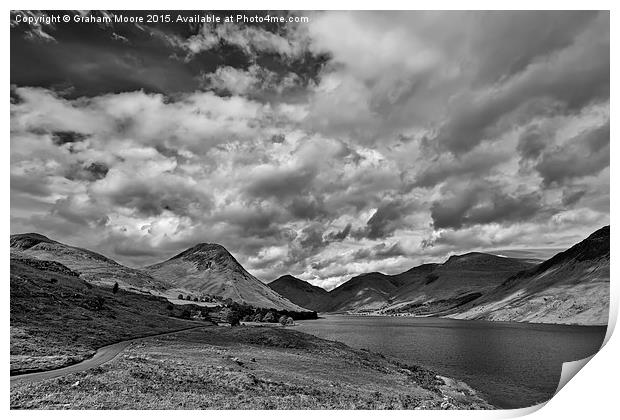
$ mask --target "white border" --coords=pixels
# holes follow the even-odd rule
[[[341,420],[345,419],[376,418],[386,416],[396,419],[409,419],[413,415],[417,418],[512,418],[527,414],[534,420],[552,417],[569,419],[576,418],[609,418],[618,411],[616,403],[617,389],[616,379],[620,370],[617,356],[620,352],[620,346],[617,334],[610,337],[613,327],[608,332],[606,345],[558,394],[547,403],[533,408],[515,410],[458,412],[408,411],[257,411],[125,411],[121,412],[85,411],[58,412],[40,411],[10,411],[8,406],[9,384],[9,339],[6,340],[4,372],[5,384],[5,409],[12,418],[72,418],[81,419],[85,417],[100,418],[118,417],[159,419],[182,418],[230,418],[275,419],[288,420],[292,417],[304,419],[329,418]],[[617,47],[616,12],[618,2],[595,0],[585,2],[528,0],[496,2],[488,1],[471,1],[465,2],[438,0],[427,2],[384,0],[380,2],[319,0],[290,2],[279,0],[258,3],[254,1],[230,1],[224,2],[188,1],[165,2],[160,0],[131,2],[115,0],[101,1],[67,1],[50,3],[39,1],[9,1],[6,9],[135,9],[180,9],[213,10],[223,9],[254,10],[262,9],[279,10],[402,10],[406,9],[429,10],[463,9],[470,10],[512,10],[523,9],[546,10],[611,10],[611,45]],[[10,197],[9,169],[10,165],[9,148],[10,106],[7,92],[4,103],[3,126],[6,137],[2,142],[1,160],[6,175],[1,179],[3,197]],[[2,263],[4,294],[5,321],[2,326],[4,337],[9,338],[9,245],[5,238]],[[614,325],[617,319],[619,291],[615,280],[612,280],[610,325]],[[5,199],[0,237],[8,238],[10,231],[9,223],[10,209],[9,200]],[[2,44],[5,57],[9,56],[10,40],[10,28],[6,24],[2,38]],[[615,180],[617,151],[612,141],[610,178]],[[617,53],[612,46],[611,53],[611,75],[618,74]],[[7,62],[1,69],[6,84],[5,89],[10,90],[10,67]],[[618,208],[617,196],[612,188],[611,195],[611,220]],[[611,108],[611,139],[616,132],[617,113]],[[618,236],[613,228],[611,239],[612,256],[618,249]],[[612,103],[619,96],[612,77],[611,90]],[[616,264],[612,263],[611,278],[616,279],[618,272]]]

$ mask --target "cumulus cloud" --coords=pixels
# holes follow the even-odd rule
[[[250,272],[268,281],[288,272],[329,289],[364,271],[397,273],[420,263],[442,260],[450,254],[489,249],[523,249],[533,244],[554,249],[569,246],[609,221],[609,12],[343,12],[313,12],[309,23],[289,25],[102,25],[87,32],[71,24],[62,31],[51,25],[40,26],[55,42],[45,42],[12,23],[11,76],[11,232],[37,231],[62,241],[90,248],[135,267],[155,263],[199,242],[218,242],[228,248]]]

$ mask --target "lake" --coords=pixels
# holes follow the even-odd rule
[[[355,348],[363,348],[395,357],[411,364],[418,364],[434,370],[443,375],[463,380],[475,389],[493,405],[503,408],[518,408],[530,406],[547,400],[553,396],[559,381],[563,362],[581,359],[594,354],[601,347],[607,327],[594,327],[460,320],[430,318],[324,315],[318,320],[300,321],[295,329],[327,339],[339,341]]]

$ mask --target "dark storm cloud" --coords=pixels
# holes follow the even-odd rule
[[[416,176],[413,186],[426,188],[435,186],[449,178],[456,177],[486,176],[492,168],[500,163],[510,159],[511,155],[506,153],[498,152],[476,151],[466,155],[455,158],[446,154],[440,155],[435,158],[426,169],[420,171]]]
[[[157,179],[124,179],[115,187],[100,193],[114,205],[134,210],[139,215],[147,217],[159,216],[166,211],[182,216],[191,216],[195,214],[202,214],[210,209],[212,205],[210,197],[190,185],[188,185],[179,178],[171,178],[161,177]],[[115,175],[115,177],[111,182],[118,180],[119,175]]]
[[[472,48],[478,53],[476,82],[481,83],[496,82],[501,79],[518,73],[522,71],[535,60],[561,50],[571,45],[575,39],[597,16],[597,12],[591,11],[542,11],[513,11],[509,13],[494,11],[475,13],[474,21],[482,30],[474,32],[472,39]],[[485,36],[491,32],[495,36]]]
[[[572,139],[566,144],[558,147],[550,148],[544,152],[535,167],[543,179],[544,185],[562,184],[568,180],[596,174],[605,168],[609,166],[610,146],[610,127],[608,122],[600,127],[586,131]]]
[[[513,127],[524,113],[532,112],[531,107],[559,106],[569,111],[576,111],[593,102],[607,100],[609,96],[610,57],[609,52],[609,14],[600,14],[588,29],[580,33],[570,45],[547,59],[534,59],[519,73],[512,75],[499,87],[478,92],[467,91],[456,97],[451,103],[447,121],[441,126],[434,140],[451,152],[459,154],[470,150],[485,140],[492,140],[500,132],[499,123]]]
[[[349,222],[341,231],[331,232],[327,235],[327,239],[331,241],[341,241],[347,238],[351,232],[352,226]]]
[[[382,260],[388,258],[400,257],[407,255],[407,252],[402,249],[401,245],[398,242],[391,245],[386,245],[385,243],[381,243],[371,247],[365,248],[359,250],[354,253],[354,259],[359,260]]]
[[[544,132],[538,125],[531,125],[525,129],[519,139],[517,150],[524,159],[535,159],[554,141],[549,134]]]
[[[255,197],[263,197],[284,198],[298,195],[309,189],[312,181],[316,176],[316,170],[312,168],[276,168],[263,172],[259,172],[250,182],[245,189],[248,194]]]
[[[53,133],[52,134],[52,140],[55,145],[63,145],[69,143],[74,143],[84,141],[89,136],[86,134],[70,131],[58,131]]]
[[[99,162],[95,162],[88,164],[77,164],[69,166],[65,174],[66,178],[71,180],[96,181],[105,178],[109,170],[108,166],[106,164]]]
[[[142,89],[147,92],[171,94],[193,91],[202,87],[201,75],[216,71],[221,66],[246,67],[256,59],[255,54],[264,50],[269,53],[259,61],[277,73],[288,74],[291,66],[298,72],[303,85],[317,77],[319,63],[325,62],[326,58],[301,53],[292,59],[282,55],[288,51],[285,47],[287,40],[278,25],[230,26],[229,30],[216,33],[208,48],[203,45],[205,40],[200,38],[205,31],[203,25],[186,23],[100,24],[67,23],[47,25],[32,25],[20,24],[15,21],[15,13],[30,13],[41,14],[50,12],[14,12],[12,16],[11,35],[11,82],[19,85],[38,86],[62,91],[64,96],[73,98],[104,93],[130,91]],[[121,12],[87,12],[92,16],[145,16],[147,12],[125,10]],[[207,13],[203,11],[179,11],[174,14],[192,16]],[[224,16],[226,12],[216,11],[217,15]],[[79,12],[63,12],[74,15]]]
[[[587,190],[583,189],[565,189],[562,194],[562,204],[568,207],[575,205],[577,203],[587,194]]]
[[[328,213],[323,202],[322,197],[310,196],[300,196],[298,197],[294,197],[286,207],[294,218],[305,220],[317,220],[328,216]]]
[[[541,195],[534,193],[510,195],[503,192],[494,190],[493,186],[477,185],[469,189],[462,190],[452,197],[439,200],[434,202],[431,207],[431,215],[434,227],[438,229],[446,228],[457,229],[473,225],[495,223],[509,223],[530,220],[547,210],[541,200]]]
[[[404,227],[404,220],[407,216],[413,207],[413,204],[397,200],[381,204],[373,215],[369,218],[364,228],[355,230],[352,235],[357,238],[380,239],[390,236],[398,229]]]

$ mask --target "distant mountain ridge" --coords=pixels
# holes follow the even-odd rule
[[[526,261],[476,252],[459,255],[453,255],[444,263],[429,263],[418,266],[396,275],[388,275],[378,272],[361,274],[352,278],[329,292],[318,302],[310,302],[308,308],[323,312],[382,312],[392,313],[406,305],[411,307],[434,301],[442,301],[444,305],[460,301],[464,297],[476,293],[481,294],[497,286],[507,277],[527,268],[532,268],[532,264]],[[293,291],[295,285],[291,284],[287,289],[279,288],[279,293],[297,303],[306,300],[300,287]],[[458,276],[453,275],[458,271]]]
[[[352,278],[326,294],[320,294],[321,300],[312,300],[303,294],[307,287],[297,282],[289,282],[286,288],[273,281],[280,293],[294,302],[306,301],[306,307],[321,312],[342,312],[392,315],[441,316],[456,318],[600,325],[606,323],[609,309],[609,251],[610,227],[606,226],[595,232],[583,241],[543,262],[536,263],[531,259],[511,258],[478,252],[450,256],[444,263],[430,263],[417,266],[397,275],[387,275],[380,273],[367,273]]]

